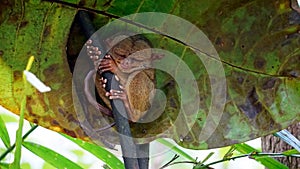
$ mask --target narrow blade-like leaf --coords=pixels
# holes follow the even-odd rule
[[[262,157],[256,158],[254,157],[255,160],[259,162],[266,167],[270,169],[288,169],[288,167],[274,159],[270,157]],[[240,143],[242,144],[236,144],[235,146],[237,151],[239,151],[241,153],[246,154],[256,152],[258,152],[259,151],[249,145],[244,143]]]
[[[1,139],[3,142],[6,148],[9,148],[10,146],[10,138],[5,124],[2,118],[1,117],[0,115],[0,135]]]
[[[53,166],[57,168],[67,168],[78,169],[82,169],[82,167],[81,167],[75,163],[65,157],[50,149],[38,144],[30,142],[23,142],[23,146],[41,158]]]
[[[202,163],[205,163],[214,153],[215,152],[211,152],[203,159]]]
[[[191,161],[195,161],[195,159],[180,149],[175,145],[165,139],[157,139],[158,142],[172,149],[172,151],[173,151],[179,154],[187,159]]]
[[[0,168],[3,169],[9,169],[9,164],[5,163],[0,163]]]
[[[292,149],[290,150],[285,151],[281,154],[287,155],[285,156],[295,155],[299,155],[300,158],[300,151],[299,153],[296,149]]]
[[[66,135],[62,135],[64,136],[81,147],[89,152],[94,155],[102,161],[105,162],[108,167],[115,169],[123,169],[125,168],[123,163],[115,156],[104,148],[103,148],[100,146],[86,142],[82,141],[83,140],[76,139]]]

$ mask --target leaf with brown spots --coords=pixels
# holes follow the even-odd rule
[[[167,13],[182,17],[194,24],[206,34],[218,52],[224,67],[227,81],[227,97],[225,109],[218,126],[211,137],[206,141],[202,141],[200,133],[207,119],[211,96],[211,82],[217,83],[213,78],[210,80],[203,64],[189,47],[184,44],[167,37],[149,37],[154,47],[161,48],[172,52],[180,57],[189,67],[196,77],[199,88],[200,104],[196,122],[188,135],[181,135],[179,127],[173,131],[172,138],[182,146],[194,149],[205,149],[224,146],[253,139],[279,130],[300,120],[300,37],[299,32],[300,18],[299,13],[291,9],[289,0],[267,1],[255,0],[251,1],[237,0],[206,0],[200,1],[194,0],[187,3],[182,1],[172,0],[153,3],[149,0],[145,0],[141,3],[128,3],[121,0],[116,0],[109,3],[98,1],[88,1],[51,3],[43,0],[38,6],[31,1],[22,2],[16,1],[0,1],[0,35],[1,39],[0,52],[0,104],[18,115],[22,93],[26,91],[29,95],[26,115],[27,119],[47,128],[87,140],[87,135],[101,142],[105,136],[80,128],[80,124],[87,124],[94,128],[99,128],[106,119],[113,120],[107,117],[102,117],[92,106],[88,106],[89,116],[74,112],[74,101],[72,97],[82,93],[72,93],[72,77],[68,65],[65,51],[67,46],[70,63],[72,57],[77,55],[85,40],[81,35],[75,33],[68,36],[78,6],[94,12],[94,23],[100,27],[109,22],[112,17],[120,17],[138,12],[154,11]],[[177,118],[180,107],[180,92],[174,79],[157,71],[157,85],[167,96],[167,106],[163,114],[153,122],[141,124],[132,124],[132,131],[136,137],[172,137],[168,135],[158,135],[171,126]],[[43,81],[52,88],[52,92],[41,94],[34,88],[24,91],[21,76],[30,55],[37,57],[31,70]],[[191,117],[187,114],[181,117],[180,126],[184,127]],[[184,29],[184,25],[177,25],[178,32]],[[141,139],[140,142],[147,142],[151,140]],[[72,30],[79,28],[74,26]],[[74,42],[79,39],[79,43]]]

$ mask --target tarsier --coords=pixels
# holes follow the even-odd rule
[[[109,99],[118,99],[122,100],[126,109],[129,121],[137,122],[146,114],[150,107],[154,95],[155,83],[155,71],[151,67],[153,60],[161,58],[161,56],[153,54],[151,51],[151,44],[147,39],[139,35],[131,36],[119,35],[106,40],[105,42],[109,50],[103,59],[95,65],[97,69],[97,74],[95,80],[95,84],[100,97],[110,109],[110,110],[99,104],[97,105],[99,110],[107,114],[111,111],[111,107]],[[102,72],[111,71],[118,82],[120,83],[120,90],[113,89],[109,91],[104,90],[107,80],[102,77]],[[92,42],[90,39],[87,43],[87,51],[91,58],[98,61],[100,53],[97,47],[92,46]]]

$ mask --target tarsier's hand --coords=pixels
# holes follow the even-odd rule
[[[119,70],[118,69],[117,65],[116,64],[113,60],[110,55],[105,55],[103,59],[101,59],[98,69],[100,72],[101,73],[108,71],[112,72],[113,74],[117,74]]]

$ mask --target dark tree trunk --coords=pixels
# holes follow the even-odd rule
[[[279,138],[272,135],[267,135],[269,136],[262,137],[262,148],[263,152],[277,153],[292,149],[293,148],[281,140]],[[275,158],[275,159],[289,167],[291,169],[300,169],[300,158],[292,157],[286,157],[282,158]],[[300,139],[300,123],[296,123],[298,124],[291,125],[287,130],[291,132],[296,138]]]

